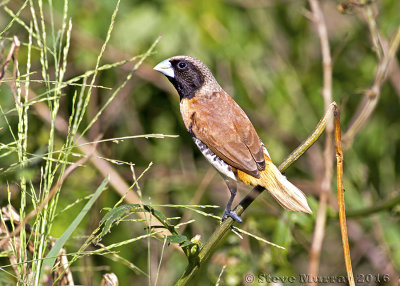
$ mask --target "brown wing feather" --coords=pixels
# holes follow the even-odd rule
[[[265,167],[264,154],[262,146],[259,138],[252,124],[248,124],[249,120],[245,114],[244,117],[237,117],[233,118],[234,120],[235,127],[237,131],[241,138],[242,142],[246,145],[258,167],[258,170],[263,170]]]
[[[210,96],[196,96],[191,99],[187,106],[195,113],[190,119],[192,124],[192,131],[196,137],[208,146],[213,152],[230,165],[247,173],[256,177],[259,177],[259,166],[265,164],[263,152],[260,140],[254,128],[244,112],[226,93],[222,92],[214,93]]]

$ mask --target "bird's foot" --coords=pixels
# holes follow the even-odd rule
[[[229,209],[225,209],[222,217],[222,222],[226,220],[228,216],[229,217],[230,217],[235,221],[239,223],[242,223],[242,219],[233,211]]]

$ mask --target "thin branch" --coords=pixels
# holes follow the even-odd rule
[[[341,139],[340,118],[339,109],[335,109],[335,137],[336,149],[337,171],[337,191],[338,195],[339,217],[341,234],[344,254],[345,264],[348,278],[350,286],[354,286],[355,284],[352,268],[349,244],[345,210],[344,194],[343,181],[343,152],[341,143]]]
[[[324,238],[326,221],[326,209],[330,192],[331,192],[331,184],[333,173],[333,118],[331,117],[327,120],[326,131],[326,137],[323,158],[324,156],[324,175],[321,184],[321,188],[320,199],[318,208],[314,234],[310,252],[309,268],[308,272],[311,277],[317,277],[319,271],[320,255]],[[332,62],[326,25],[323,13],[318,1],[316,0],[308,0],[312,11],[312,15],[320,40],[323,71],[323,87],[322,94],[324,101],[325,111],[327,111],[332,100]],[[312,282],[311,285],[316,285],[316,282]]]
[[[396,91],[397,95],[399,98],[400,101],[400,67],[399,63],[396,58],[394,58],[391,65],[391,71],[389,75],[391,83],[393,87]]]
[[[17,36],[13,36],[13,41],[8,54],[3,64],[0,68],[0,86],[3,81],[2,80],[5,74],[7,68],[11,60],[15,61],[14,62],[13,69],[13,77],[12,84],[10,85],[12,93],[13,96],[16,103],[20,108],[22,105],[18,98],[16,94],[16,82],[17,76],[18,60],[18,56],[19,48],[21,44]]]
[[[399,47],[400,43],[400,26],[390,44],[388,51],[384,56],[380,62],[377,69],[374,82],[370,89],[365,92],[364,97],[355,115],[351,121],[351,123],[347,130],[344,134],[342,139],[345,146],[350,146],[355,136],[361,129],[364,126],[374,110],[379,100],[380,96],[381,89],[383,84],[386,80],[388,71],[390,64],[396,53]]]
[[[14,36],[12,45],[11,46],[8,54],[6,58],[4,63],[1,65],[0,70],[0,86],[2,82],[1,79],[3,79],[6,70],[11,60],[16,58],[15,54],[16,54],[20,46],[20,42],[16,36]]]
[[[381,44],[382,41],[381,36],[377,27],[376,19],[374,11],[372,4],[368,4],[370,5],[364,5],[364,9],[362,9],[362,12],[364,12],[364,16],[369,29],[374,50],[377,54],[378,60],[381,60],[383,56],[384,52],[384,50]]]

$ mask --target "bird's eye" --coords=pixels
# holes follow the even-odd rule
[[[187,67],[187,63],[183,61],[182,61],[178,63],[178,68],[181,69],[185,69]]]

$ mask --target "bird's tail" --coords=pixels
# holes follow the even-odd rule
[[[255,185],[259,185],[263,187],[270,192],[273,197],[278,201],[280,205],[289,210],[300,212],[309,213],[313,213],[309,206],[306,198],[302,191],[295,186],[290,182],[287,179],[278,169],[273,163],[269,157],[265,153],[265,161],[266,165],[264,170],[260,171],[260,178],[255,178],[251,176],[240,171],[238,173],[239,178],[243,181],[248,184]]]

